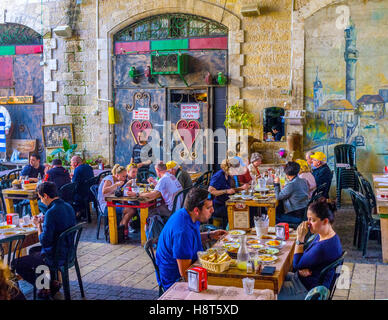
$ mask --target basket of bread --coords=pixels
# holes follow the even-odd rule
[[[225,271],[229,269],[230,264],[232,261],[231,257],[229,256],[225,250],[220,250],[210,249],[204,252],[199,252],[197,253],[202,267],[206,268],[206,269],[217,273]]]
[[[14,179],[12,182],[12,185],[13,189],[22,189],[22,185],[20,181],[18,179]]]
[[[35,190],[37,186],[37,183],[29,183],[27,184],[23,184],[23,189],[26,190]]]

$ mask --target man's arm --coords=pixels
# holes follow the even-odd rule
[[[45,215],[42,231],[39,236],[40,243],[41,243],[43,247],[51,247],[55,242],[54,235],[55,227],[52,213]]]
[[[180,275],[183,277],[184,277],[185,281],[187,281],[187,272],[186,274],[187,269],[191,266],[192,262],[192,260],[190,259],[178,259],[176,260],[178,265]]]
[[[140,195],[145,198],[152,200],[162,197],[162,195],[159,191],[155,190],[154,191],[145,193],[141,193]]]

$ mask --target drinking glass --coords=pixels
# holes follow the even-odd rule
[[[252,295],[253,294],[254,286],[255,279],[253,278],[244,278],[242,279],[243,285],[243,287],[245,294],[250,295]]]
[[[256,233],[258,238],[262,236],[263,235],[267,234],[268,231],[269,221],[267,216],[264,215],[260,217],[258,216],[254,217],[254,221]]]

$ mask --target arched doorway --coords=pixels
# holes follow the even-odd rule
[[[7,23],[5,24],[0,24],[0,95],[1,99],[0,104],[8,111],[11,121],[11,125],[7,139],[7,153],[8,159],[12,154],[12,152],[17,144],[22,149],[26,146],[30,146],[30,150],[33,145],[32,141],[36,140],[36,149],[44,160],[44,150],[42,142],[42,134],[41,129],[43,122],[44,108],[43,110],[44,90],[43,68],[41,64],[41,55],[43,52],[43,41],[41,35],[30,28],[16,23]],[[11,99],[14,97],[22,97],[17,99]],[[28,158],[28,154],[24,154],[24,157]]]
[[[114,39],[113,88],[115,108],[119,119],[115,126],[115,163],[126,164],[130,162],[132,150],[139,130],[153,129],[163,140],[158,146],[160,156],[165,162],[171,159],[183,161],[183,167],[191,171],[205,171],[210,168],[204,155],[208,147],[198,135],[192,134],[188,141],[183,137],[179,128],[187,126],[196,129],[215,129],[224,128],[227,90],[224,82],[216,80],[221,72],[221,77],[227,73],[228,41],[228,30],[225,26],[205,18],[193,15],[178,13],[172,13],[149,17],[132,24],[116,33]],[[217,160],[220,147],[226,147],[226,139],[221,138],[211,148]],[[171,136],[167,130],[167,126],[172,128]],[[150,141],[156,137],[151,136]]]

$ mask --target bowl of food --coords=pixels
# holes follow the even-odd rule
[[[22,189],[22,185],[20,181],[18,179],[14,179],[12,182],[12,185],[13,189]]]
[[[228,232],[229,234],[229,235],[233,236],[237,236],[246,234],[246,231],[242,230],[232,230]]]
[[[276,236],[274,235],[262,235],[260,238],[260,239],[265,240],[275,240],[276,238]]]
[[[4,226],[0,226],[0,233],[7,232],[12,230],[16,228],[16,225],[2,225]]]
[[[275,248],[271,248],[263,247],[261,248],[257,251],[261,254],[275,255],[279,253],[280,252],[279,249]]]
[[[250,245],[256,245],[260,244],[260,240],[256,239],[249,239],[251,240],[247,240],[247,244]]]
[[[285,243],[284,241],[276,240],[270,240],[265,243],[265,244],[270,247],[282,247]]]

